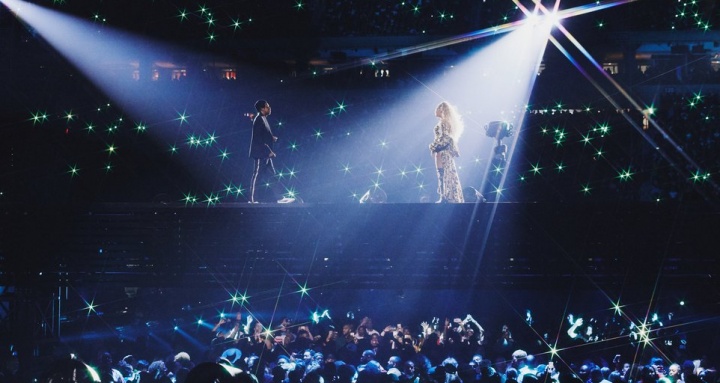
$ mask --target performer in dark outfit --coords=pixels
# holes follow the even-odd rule
[[[268,102],[264,100],[259,100],[255,103],[255,107],[258,112],[253,121],[252,135],[249,153],[249,157],[254,160],[254,165],[250,190],[249,203],[258,203],[255,199],[255,194],[258,177],[261,172],[273,177],[276,175],[272,159],[276,157],[276,153],[273,150],[273,146],[277,139],[273,134],[266,117],[271,114],[271,108]],[[277,190],[280,185],[274,182],[273,191],[278,197],[284,194],[282,190]],[[276,202],[281,203],[290,203],[295,201],[295,198],[284,197]]]

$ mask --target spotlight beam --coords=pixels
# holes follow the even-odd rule
[[[410,55],[470,41],[513,31],[528,23],[528,19],[525,19],[499,25],[460,35],[401,49],[348,63],[337,67],[337,70],[346,70],[365,65],[371,65],[379,61],[389,60]],[[537,7],[542,10],[544,14],[555,14],[558,20],[586,14],[610,8],[628,3],[639,1],[640,0],[621,0],[598,5],[591,4],[567,9],[559,11],[560,0],[556,0],[554,10],[550,11],[536,0],[533,0]],[[512,0],[526,15],[532,15],[533,12],[519,2],[519,0]]]
[[[445,47],[491,36],[509,32],[517,29],[525,23],[525,21],[515,21],[517,22],[506,23],[499,26],[487,28],[461,35],[438,40],[410,47],[397,49],[397,50],[383,54],[376,55],[372,57],[357,60],[341,65],[337,65],[337,71],[347,70],[366,65],[372,65],[376,62],[390,60]]]
[[[532,0],[536,7],[536,9],[541,9],[543,13],[547,15],[555,14],[558,21],[565,19],[590,13],[610,8],[628,3],[639,1],[640,0],[622,0],[610,2],[602,4],[590,4],[566,9],[561,11],[559,10],[560,0],[556,0],[553,11],[549,11],[539,0]],[[533,11],[531,11],[517,0],[512,0],[519,9],[527,16],[533,15]]]
[[[152,69],[156,62],[172,61],[173,55],[191,53],[200,57],[204,54],[188,52],[181,47],[96,23],[21,0],[0,0],[0,2],[9,8],[16,18],[33,30],[51,47],[62,55],[89,80],[118,104],[122,106],[137,118],[155,111],[148,111],[146,105],[155,105],[158,101],[151,93],[140,91],[138,85],[152,81]]]

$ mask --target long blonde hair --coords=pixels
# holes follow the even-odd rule
[[[454,106],[446,101],[442,101],[437,107],[441,112],[441,119],[449,125],[449,134],[453,139],[457,143],[464,130],[464,124],[461,115],[459,114]]]

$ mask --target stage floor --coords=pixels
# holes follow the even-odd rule
[[[629,281],[640,284],[662,276],[662,284],[702,288],[716,278],[718,269],[711,230],[720,223],[720,214],[703,207],[626,203],[591,205],[492,203],[470,204],[235,204],[202,206],[151,204],[107,204],[78,207],[31,208],[9,207],[2,209],[0,253],[5,271],[1,276],[5,285],[54,286],[59,283],[170,287],[191,283],[207,285],[242,279],[249,286],[267,287],[288,276],[320,285],[337,284],[350,289],[383,288],[433,288],[466,289],[487,284],[495,286],[557,286],[579,279],[591,285],[625,285]]]

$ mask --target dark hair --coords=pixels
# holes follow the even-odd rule
[[[644,365],[646,366],[641,366],[636,375],[636,381],[641,381],[647,383],[656,382],[658,377],[654,367],[650,365]]]
[[[444,363],[442,367],[446,373],[454,374],[455,373],[458,371],[458,368],[454,365],[451,363]]]
[[[265,107],[268,103],[266,100],[261,99],[257,101],[256,100],[255,106],[254,104],[256,110],[257,110],[259,113],[261,109]]]
[[[356,373],[356,369],[353,365],[344,364],[337,366],[337,371],[338,381],[341,383],[347,383],[351,381],[353,377]]]

